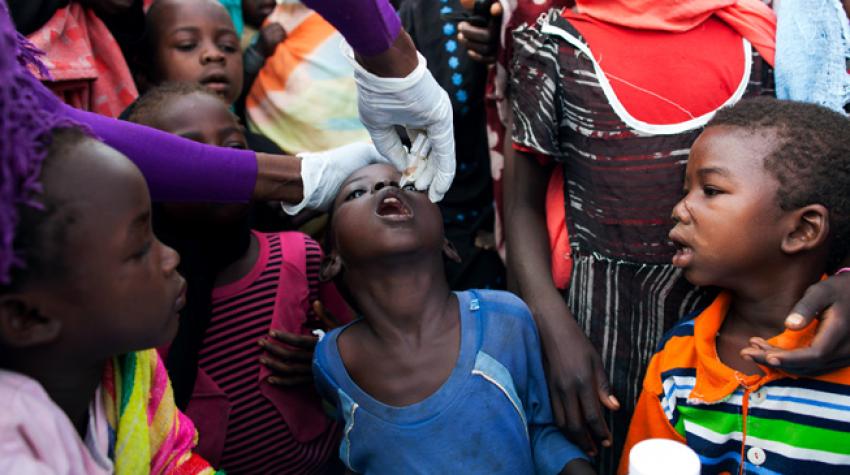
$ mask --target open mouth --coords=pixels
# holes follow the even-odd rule
[[[376,213],[379,217],[395,221],[402,221],[410,219],[413,217],[413,212],[407,205],[396,196],[389,195],[381,199],[376,210]]]
[[[212,74],[201,79],[200,83],[214,92],[220,93],[230,90],[230,85],[229,80],[227,76],[223,74]]]
[[[675,247],[676,251],[672,259],[672,265],[681,268],[687,267],[693,259],[693,249],[678,235],[671,232],[669,238]]]

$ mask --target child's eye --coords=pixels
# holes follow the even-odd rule
[[[145,258],[149,253],[152,247],[153,241],[149,241],[137,252],[130,256],[130,260],[139,261]]]
[[[233,142],[229,142],[224,144],[223,146],[231,148],[240,149],[245,149],[247,148],[245,144],[241,142],[237,142],[235,141]]]
[[[184,43],[178,43],[175,47],[178,51],[185,52],[191,51],[197,45],[193,42],[188,42]]]
[[[413,183],[407,183],[409,184],[405,184],[402,188],[402,190],[407,191],[418,191]]]
[[[352,191],[346,196],[345,201],[349,201],[353,199],[359,198],[360,196],[364,195],[366,191],[363,189],[356,189]]]
[[[219,46],[221,50],[227,53],[234,53],[238,51],[238,49],[235,45],[227,43],[228,44],[222,44]]]
[[[707,186],[703,187],[703,193],[707,196],[711,197],[716,196],[722,193],[722,191],[716,188],[710,186]]]

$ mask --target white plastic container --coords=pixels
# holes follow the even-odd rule
[[[701,465],[697,454],[689,447],[681,443],[667,439],[647,439],[637,444],[630,450],[628,475],[701,475]]]

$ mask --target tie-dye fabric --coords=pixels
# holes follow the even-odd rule
[[[116,357],[106,365],[103,382],[103,395],[110,436],[110,455],[114,461],[115,475],[148,473],[155,474],[211,475],[216,473],[207,462],[191,452],[197,444],[197,433],[191,421],[177,409],[166,370],[156,350],[147,350]]]
[[[277,7],[266,21],[280,23],[287,32],[287,37],[277,48],[255,80],[246,102],[247,120],[250,129],[267,137],[289,153],[311,152],[337,147],[353,142],[370,140],[358,117],[356,91],[352,68],[340,53],[340,43],[344,41],[343,37],[319,15],[301,4],[284,4]]]

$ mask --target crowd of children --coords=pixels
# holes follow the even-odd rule
[[[829,0],[815,13],[796,0],[776,4],[797,26],[760,0],[610,0],[473,2],[471,13],[457,0],[234,1],[202,0],[0,2],[0,400],[0,473],[94,474],[449,473],[629,474],[630,449],[656,437],[684,444],[697,454],[703,473],[850,473],[850,67],[850,4]],[[800,45],[833,45],[818,59],[806,59]]]

